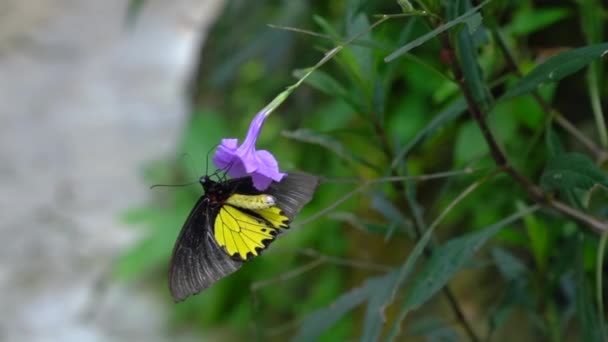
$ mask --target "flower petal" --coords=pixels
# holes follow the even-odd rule
[[[251,174],[252,181],[255,188],[261,191],[267,189],[272,182],[272,179],[267,177],[266,175],[261,174],[257,172],[255,172]]]
[[[222,139],[221,145],[219,145],[213,158],[213,163],[220,169],[225,169],[231,163],[233,163],[234,155],[237,148],[238,140],[236,139]]]
[[[278,163],[273,155],[269,151],[265,150],[261,150],[256,152],[256,156],[259,163],[259,166],[257,172],[265,175],[275,181],[280,181],[286,174],[279,171]]]
[[[238,157],[242,162],[247,173],[252,173],[258,169],[258,161],[256,157],[256,153],[255,148],[248,148],[244,144],[239,147],[236,153]]]
[[[238,148],[238,139],[233,138],[229,138],[227,139],[222,139],[221,144],[223,146],[228,149],[234,150]]]

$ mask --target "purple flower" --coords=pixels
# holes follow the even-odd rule
[[[255,145],[266,117],[268,116],[269,112],[263,110],[256,115],[250,125],[246,138],[239,147],[237,139],[222,139],[221,143],[218,147],[214,156],[213,161],[217,168],[226,170],[229,176],[235,178],[248,176],[252,177],[254,187],[261,191],[266,190],[272,181],[279,182],[286,174],[279,171],[278,164],[275,158],[269,151],[263,150],[256,150]]]

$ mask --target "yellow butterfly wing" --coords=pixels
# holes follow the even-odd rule
[[[216,241],[220,247],[224,248],[228,255],[238,260],[247,260],[254,256],[256,256],[271,243],[279,232],[279,228],[287,228],[288,218],[282,214],[281,209],[276,206],[260,209],[248,209],[226,204],[221,207],[214,224],[214,236]]]
[[[304,204],[310,200],[318,184],[318,178],[302,173],[291,173],[279,183],[273,183],[265,193],[249,194],[240,193],[237,191],[227,199],[220,208],[214,224],[214,236],[217,243],[229,255],[235,260],[244,261],[260,254],[275,238],[283,229],[288,229],[291,220]],[[242,189],[248,191],[250,185]]]

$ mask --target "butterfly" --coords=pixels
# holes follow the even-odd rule
[[[319,178],[305,173],[289,173],[279,182],[273,182],[266,191],[258,191],[253,185],[251,177],[238,178],[214,182],[209,176],[202,176],[199,181],[204,190],[204,194],[197,202],[191,211],[177,239],[171,258],[169,274],[169,288],[174,301],[180,301],[209,287],[219,280],[238,270],[245,262],[258,255],[269,246],[284,229],[288,229],[290,223],[298,212],[311,200],[319,183]]]

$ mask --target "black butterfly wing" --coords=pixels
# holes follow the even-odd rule
[[[290,172],[279,182],[273,182],[265,192],[266,193],[275,197],[278,205],[283,211],[288,218],[292,221],[297,213],[311,200],[319,184],[319,178],[310,174],[294,172]]]
[[[220,279],[236,271],[242,266],[242,262],[234,260],[227,255],[216,243],[212,231],[212,224],[218,212],[209,202],[209,198],[202,196],[192,210],[181,231],[174,248],[170,265],[169,280],[170,291],[175,301],[180,301],[191,295],[196,294],[210,286]]]

